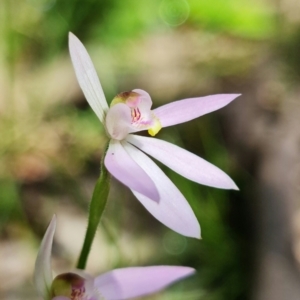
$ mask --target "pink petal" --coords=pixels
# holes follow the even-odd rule
[[[116,269],[99,276],[95,280],[95,287],[99,289],[100,293],[108,300],[118,300],[129,299],[149,294],[154,293],[162,289],[178,280],[191,275],[196,271],[188,267],[166,266],[152,266],[150,267],[135,267],[120,269]]]
[[[160,201],[158,204],[152,201],[144,195],[138,192],[134,191],[133,192],[136,197],[153,216],[165,225],[175,231],[183,235],[191,237],[200,238],[200,227],[198,221],[186,199],[172,182],[152,160],[142,152],[133,146],[127,143],[125,146],[127,152],[152,179],[158,190],[160,197]]]
[[[170,143],[158,139],[133,135],[128,135],[127,140],[129,142],[167,166],[174,171],[187,178],[198,183],[218,188],[227,189],[233,189],[238,190],[238,188],[231,178],[228,175],[218,168],[210,163],[192,153],[184,149]]]
[[[237,97],[241,94],[217,94],[219,95],[214,95],[202,97],[192,98],[177,101],[164,105],[153,110],[156,117],[158,117],[163,127],[171,126],[177,124],[189,121],[203,115],[219,109],[225,106],[235,99]]]
[[[78,82],[89,104],[102,123],[103,123],[104,119],[105,113],[108,109],[108,106],[100,82],[93,64],[89,55],[85,48],[78,38],[70,32],[69,35],[69,49],[71,57],[72,62],[74,67]]]
[[[49,295],[53,277],[52,278],[51,258],[52,244],[56,226],[56,216],[54,215],[51,221],[43,238],[38,254],[35,264],[34,278],[34,282],[38,293],[40,297],[44,299],[48,299]]]
[[[157,202],[161,199],[156,186],[153,181],[149,176],[128,154],[123,147],[120,142],[113,140],[109,143],[109,148],[106,154],[105,159],[105,165],[109,172],[117,179],[125,185],[131,189],[144,195],[153,200]]]
[[[118,103],[110,108],[107,113],[105,123],[106,123],[106,127],[109,134],[113,139],[120,140],[124,139],[128,134],[129,132],[133,132],[132,128],[131,127],[131,111],[129,107],[125,104],[121,103]]]

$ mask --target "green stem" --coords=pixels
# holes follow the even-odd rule
[[[110,176],[104,164],[104,159],[106,152],[106,150],[101,161],[101,173],[99,178],[97,181],[90,204],[89,209],[88,225],[83,245],[77,265],[77,269],[85,269],[86,264],[87,260],[91,247],[93,241],[102,215],[106,205],[110,187]]]

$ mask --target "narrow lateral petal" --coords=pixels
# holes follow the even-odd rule
[[[155,206],[158,204],[156,202],[160,201],[160,196],[156,186],[153,181],[149,176],[132,158],[125,150],[120,142],[112,140],[109,145],[109,148],[106,154],[105,159],[105,165],[109,172],[117,179],[125,185],[131,189],[144,195],[153,200],[149,202],[155,202]]]
[[[77,79],[82,90],[89,104],[102,123],[103,123],[104,119],[105,113],[108,109],[108,105],[95,69],[90,57],[84,46],[76,36],[70,32],[69,35],[69,49],[71,57],[72,62],[74,67]]]
[[[168,266],[152,266],[148,267],[136,267],[117,269],[106,273],[95,278],[95,288],[99,289],[100,292],[106,300],[122,300],[129,299],[154,293],[179,280],[185,277],[192,275],[195,271],[194,269],[188,267]]]
[[[153,110],[154,114],[160,121],[163,127],[171,126],[177,124],[183,123],[191,120],[211,112],[219,109],[225,106],[235,99],[237,97],[241,94],[219,94],[209,96],[185,99],[177,101],[164,105]]]
[[[200,238],[200,227],[197,219],[188,202],[179,190],[163,172],[148,156],[127,142],[125,149],[130,155],[144,170],[152,179],[157,188],[160,195],[160,201],[158,204],[152,201],[148,198],[140,193],[132,190],[136,197],[153,216],[165,225],[175,231],[183,235],[191,237]]]
[[[238,188],[231,178],[221,170],[215,166],[196,155],[186,150],[175,145],[159,139],[152,138],[133,135],[128,135],[127,140],[129,142],[164,164],[177,173],[197,183],[213,187],[225,189],[233,189],[238,190]]]
[[[51,221],[43,238],[38,254],[35,264],[34,278],[34,282],[37,290],[40,297],[44,299],[48,299],[49,297],[52,280],[51,255],[52,248],[53,238],[55,232],[56,224],[56,216],[54,215]]]

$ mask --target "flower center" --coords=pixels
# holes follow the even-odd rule
[[[130,110],[130,116],[131,120],[129,125],[136,130],[133,131],[148,130],[149,135],[154,136],[160,131],[162,127],[160,121],[154,114],[150,109],[152,104],[151,98],[146,92],[142,93],[135,91],[126,91],[128,92],[123,92],[119,94],[115,97],[111,103],[110,108],[120,103],[125,104]],[[115,121],[119,123],[119,119]]]
[[[53,298],[57,296],[63,296],[67,297],[71,300],[87,300],[86,295],[85,282],[86,280],[82,277],[76,274],[72,273],[65,273],[57,276],[53,281],[51,288],[51,297]]]
[[[152,136],[154,136],[161,130],[162,126],[160,121],[157,117],[153,115],[153,122],[152,127],[148,129],[148,133]]]
[[[114,106],[116,104],[120,103],[124,103],[130,107],[131,108],[138,106],[141,100],[140,101],[140,96],[138,93],[131,91],[128,91],[120,93],[116,96],[115,96],[110,105],[110,107]]]
[[[140,120],[141,116],[141,113],[138,107],[136,108],[131,108],[132,123],[134,123]]]
[[[73,288],[71,294],[71,300],[82,300],[84,295],[85,295],[85,290],[84,288],[82,289],[83,288],[76,289],[78,288]]]

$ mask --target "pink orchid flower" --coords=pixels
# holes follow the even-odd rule
[[[173,230],[183,235],[200,238],[200,226],[188,202],[179,190],[152,160],[146,154],[150,155],[174,171],[187,178],[198,183],[222,189],[238,189],[230,177],[218,168],[199,157],[173,144],[151,137],[145,137],[131,134],[145,129],[153,137],[161,128],[185,122],[223,107],[240,95],[238,94],[224,94],[180,100],[151,110],[152,101],[148,93],[139,89],[121,93],[115,97],[109,108],[93,64],[85,48],[76,36],[69,33],[69,48],[72,61],[79,84],[89,104],[105,128],[110,141],[109,147],[104,160],[105,166],[114,177],[127,186],[150,213],[161,222]]]
[[[81,270],[76,270],[73,272],[57,275],[53,281],[51,265],[51,256],[52,246],[56,225],[56,217],[54,216],[51,221],[45,234],[36,260],[35,267],[34,281],[39,295],[44,300],[116,300],[130,299],[157,292],[174,282],[185,277],[192,275],[195,271],[193,268],[176,266],[163,266],[133,267],[113,270],[98,276],[94,278]]]

